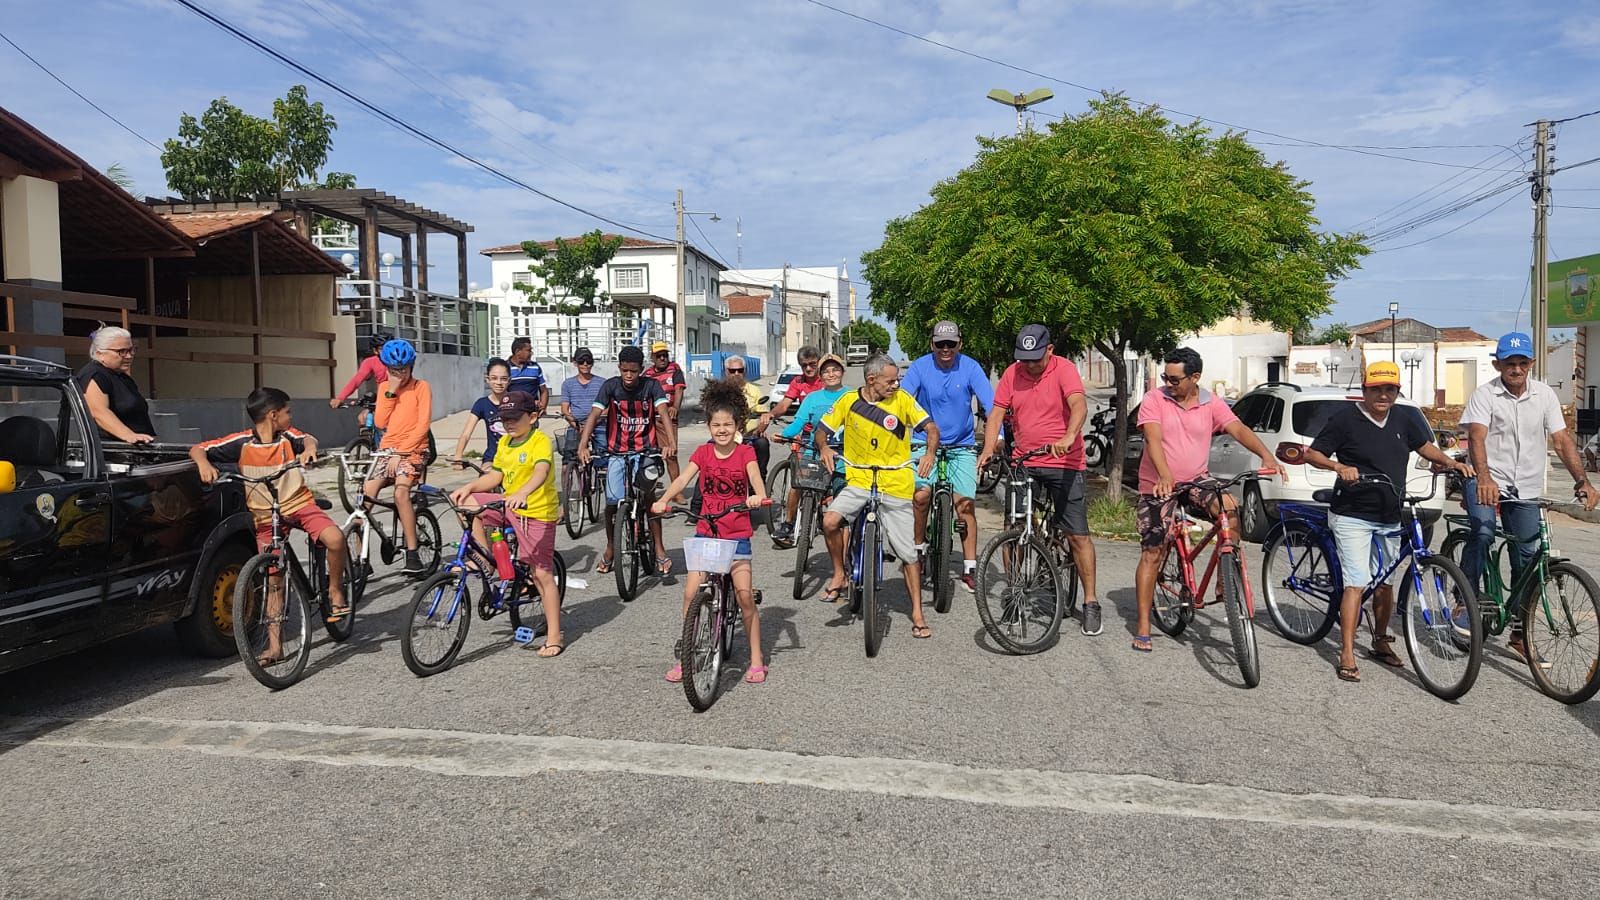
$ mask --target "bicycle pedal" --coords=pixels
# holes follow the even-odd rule
[[[754,604],[758,606],[762,604],[763,600],[763,594],[761,590],[757,589],[753,593]]]
[[[533,641],[536,636],[533,628],[526,626],[521,626],[516,629],[513,635],[513,641],[519,644],[527,644]]]

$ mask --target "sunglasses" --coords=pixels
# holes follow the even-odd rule
[[[580,366],[587,365],[593,365],[595,360],[589,359],[579,359],[575,360],[575,364]]]
[[[941,341],[933,343],[934,349],[945,350],[955,349],[958,346],[958,342],[954,341]]]
[[[726,369],[726,373],[733,374],[742,374],[747,370],[744,368],[734,368],[730,367]]]
[[[1172,376],[1164,374],[1158,377],[1169,386],[1175,386],[1181,383],[1190,376],[1186,375],[1182,376]]]

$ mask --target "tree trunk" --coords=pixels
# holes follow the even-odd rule
[[[1107,467],[1107,479],[1106,496],[1114,500],[1120,499],[1123,492],[1123,470],[1128,440],[1127,417],[1129,379],[1125,357],[1126,341],[1120,338],[1114,344],[1100,340],[1095,343],[1096,349],[1105,354],[1113,369],[1115,422],[1114,438]]]

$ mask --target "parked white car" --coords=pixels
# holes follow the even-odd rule
[[[1359,390],[1328,386],[1304,386],[1279,382],[1261,386],[1238,399],[1232,411],[1281,459],[1297,447],[1308,448],[1325,423],[1340,406],[1360,400]],[[1314,491],[1333,487],[1336,476],[1332,472],[1303,464],[1286,466],[1288,479],[1270,478],[1233,488],[1240,505],[1240,529],[1243,539],[1260,542],[1278,520],[1277,506],[1280,501],[1311,503]],[[1228,435],[1213,439],[1209,460],[1210,473],[1222,480],[1260,466],[1259,458]],[[1431,537],[1434,523],[1441,517],[1445,503],[1445,486],[1442,476],[1436,494],[1418,507],[1426,536]],[[1406,490],[1417,495],[1428,494],[1432,477],[1430,464],[1415,453]],[[1397,401],[1391,415],[1423,416],[1416,402],[1403,398]]]
[[[790,382],[801,375],[801,369],[791,366],[778,376],[769,394],[768,403],[768,409],[775,409],[784,397]],[[796,410],[790,410],[791,415]]]

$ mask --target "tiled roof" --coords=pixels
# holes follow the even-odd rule
[[[347,275],[348,271],[341,263],[319,248],[284,221],[283,214],[270,209],[239,209],[235,210],[176,213],[162,213],[160,217],[199,245],[195,271],[200,274],[235,275],[249,272],[251,264],[250,237],[253,233],[258,240],[259,258],[262,272],[267,275],[308,274]]]
[[[272,214],[269,209],[255,209],[218,212],[203,212],[179,214],[167,214],[162,216],[191,239],[206,240],[247,227]]]
[[[731,315],[763,315],[767,297],[744,294],[731,294],[723,298],[728,304]]]
[[[1447,342],[1480,342],[1492,340],[1486,336],[1469,327],[1447,327],[1440,329],[1440,340]]]

